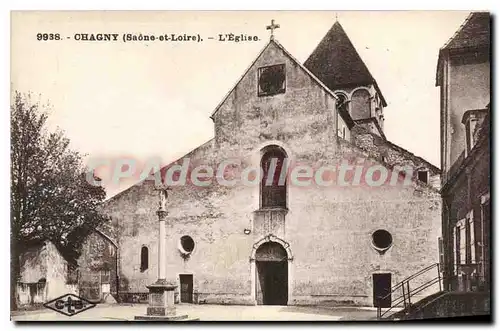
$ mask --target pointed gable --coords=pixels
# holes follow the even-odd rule
[[[326,141],[331,141],[334,132],[333,127],[338,122],[339,128],[348,130],[353,127],[354,123],[348,112],[336,112],[336,106],[338,97],[320,80],[299,62],[276,40],[272,38],[210,116],[214,122],[215,142],[217,146],[228,144],[236,146],[243,139],[257,143],[263,139],[285,140],[291,137],[292,126],[296,131],[305,132],[317,126],[316,135],[324,135]],[[268,93],[267,87],[271,86],[274,81],[279,82],[279,88],[273,93]],[[280,73],[266,74],[272,68]]]
[[[215,115],[223,104],[230,96],[243,79],[255,65],[256,63],[262,56],[270,47],[275,47],[281,51],[288,59],[306,73],[307,77],[308,75],[314,83],[334,98],[337,99],[337,96],[317,77],[307,68],[297,60],[275,39],[271,39],[266,45],[259,53],[255,59],[245,71],[239,79],[233,88],[226,94],[222,100],[216,107],[210,117],[213,121]]]
[[[346,33],[338,21],[331,28],[326,34],[313,52],[305,62],[304,66],[308,69],[326,85],[331,91],[341,87],[367,85],[374,84],[383,101],[385,107],[386,103],[381,93],[375,80],[354,47]]]

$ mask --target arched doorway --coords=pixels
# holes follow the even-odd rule
[[[256,300],[258,305],[287,305],[288,299],[288,258],[287,253],[283,246],[276,242],[268,241],[259,246],[255,253],[256,281],[255,283],[256,287]]]

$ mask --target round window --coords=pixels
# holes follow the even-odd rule
[[[372,235],[372,242],[374,247],[379,250],[384,251],[391,247],[393,240],[392,236],[389,232],[385,230],[380,229],[375,231]]]
[[[193,252],[195,245],[195,243],[193,239],[189,236],[185,235],[180,238],[180,248],[181,252],[185,254],[189,254]]]

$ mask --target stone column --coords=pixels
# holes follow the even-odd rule
[[[174,284],[168,283],[166,279],[166,230],[165,226],[167,213],[166,208],[166,200],[168,196],[166,187],[158,187],[160,201],[158,210],[157,211],[159,228],[158,249],[158,278],[156,282],[148,286],[149,292],[149,304],[147,308],[147,314],[144,316],[135,316],[135,320],[182,320],[187,318],[187,315],[176,315],[176,310],[174,302],[174,291],[178,286]]]
[[[159,226],[158,257],[158,280],[166,280],[166,256],[165,252],[166,240],[166,234],[165,225],[166,221],[167,211],[162,209],[161,205],[157,213],[159,222]]]

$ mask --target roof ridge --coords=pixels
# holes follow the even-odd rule
[[[283,45],[281,45],[278,41],[274,40],[273,40],[280,49],[297,64],[317,83],[324,89],[332,96],[336,99],[338,99],[338,97],[317,77],[299,61],[290,53],[285,49]]]
[[[386,143],[395,149],[397,149],[401,152],[409,154],[409,155],[418,159],[426,163],[432,167],[433,167],[435,171],[441,173],[441,169],[433,164],[429,161],[422,157],[393,142],[384,137],[381,137],[378,135],[365,128],[365,127],[360,126],[357,128],[363,131],[363,132],[372,136],[376,138],[383,138],[384,142]],[[354,144],[352,145],[356,146],[358,145]]]
[[[380,96],[385,107],[387,103],[380,89],[376,80],[347,33],[340,22],[336,21],[323,36],[312,52],[303,64],[307,67],[311,67],[311,70],[317,71],[317,76],[321,81],[322,77],[327,83],[329,88],[333,88],[350,85],[369,84],[373,84]],[[354,60],[347,63],[341,63],[344,57],[352,58]],[[347,71],[341,70],[348,67]],[[338,51],[342,56],[340,57]]]
[[[111,236],[108,235],[101,230],[97,228],[94,228],[93,231],[100,235],[110,242],[111,244],[117,248],[118,248],[118,246],[111,237]]]
[[[317,77],[309,70],[288,51],[286,49],[282,44],[278,42],[276,38],[274,38],[269,40],[269,41],[265,46],[258,54],[255,58],[243,73],[238,80],[230,90],[226,94],[220,103],[216,107],[210,116],[211,119],[213,119],[213,116],[217,113],[221,106],[227,99],[234,90],[260,57],[264,51],[268,48],[270,44],[274,43],[279,48],[294,62],[298,65],[317,83],[324,89],[332,96],[336,99],[339,98]]]
[[[311,53],[309,54],[304,62],[304,65],[316,51],[319,47],[321,43],[328,33],[335,25],[335,24],[339,24],[342,27],[338,21],[335,21],[334,23],[329,29],[326,34],[321,37],[319,41],[316,45]]]
[[[218,104],[212,113],[209,118],[213,119],[213,117],[217,112],[223,103],[224,103],[231,93],[238,85],[248,72],[253,66],[257,60],[271,43],[271,42],[275,40],[271,39],[270,39],[268,43],[260,50],[258,54],[248,67],[245,69],[243,73],[236,82],[233,86],[226,94]]]
[[[407,153],[416,158],[421,160],[429,165],[434,168],[437,172],[441,173],[441,169],[433,164],[431,162],[420,156],[397,144],[389,140],[386,140],[387,143],[395,148]]]
[[[183,159],[190,154],[203,147],[204,147],[210,143],[216,138],[214,136],[207,141],[190,150],[182,156],[178,158],[164,166],[160,168],[158,172],[160,172],[160,176],[163,169],[169,166],[174,164],[182,159]],[[102,204],[106,204],[112,200],[124,194],[131,189],[147,181],[147,177],[146,179],[141,179],[136,182],[123,190],[108,198],[102,202]]]
[[[390,164],[384,160],[376,157],[372,155],[365,149],[355,144],[345,140],[340,140],[342,144],[346,145],[357,150],[357,152],[361,154],[365,157],[380,164],[390,170],[393,170],[398,166],[394,164]],[[412,182],[415,186],[420,187],[424,187],[430,190],[435,193],[439,193],[439,189],[435,188],[428,184],[424,184],[412,178]],[[368,132],[372,135],[374,133]],[[413,154],[408,151],[408,153]],[[430,164],[427,160],[426,162]],[[400,146],[395,145],[398,147]]]
[[[459,33],[463,28],[470,20],[475,12],[470,12],[466,19],[465,19],[455,32],[440,49],[441,50],[446,48],[451,42]]]

